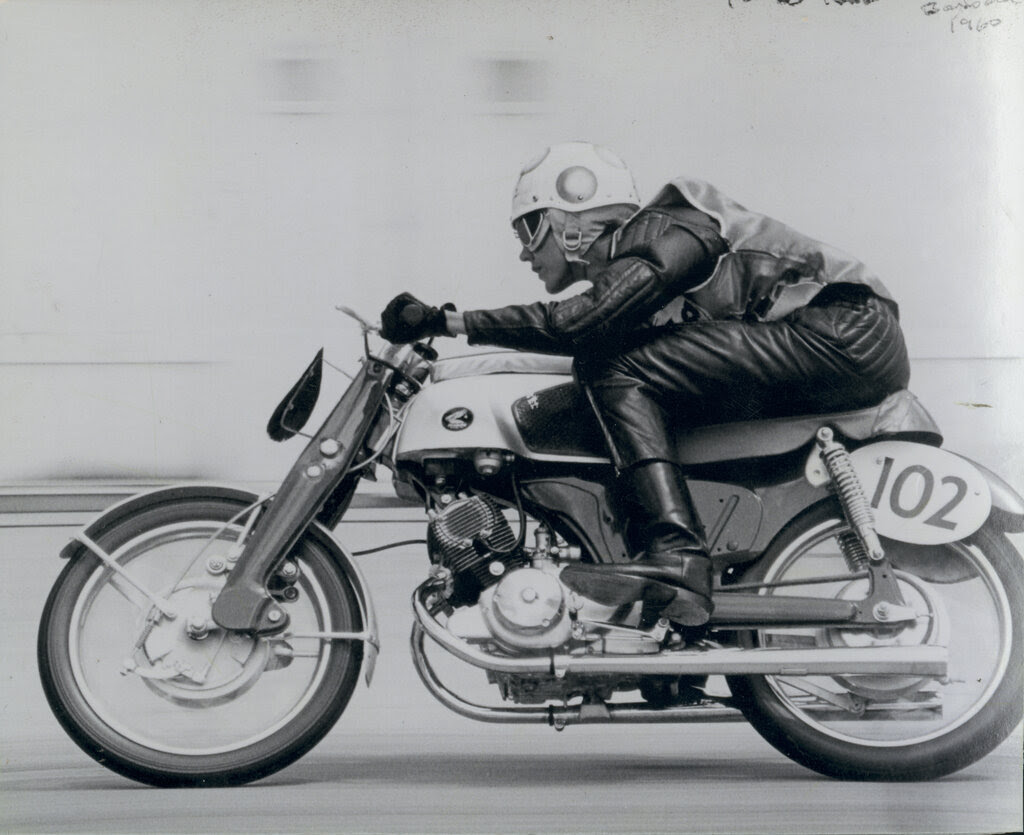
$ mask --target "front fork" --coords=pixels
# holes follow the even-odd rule
[[[384,400],[387,367],[368,358],[348,389],[294,464],[248,540],[212,608],[212,619],[223,629],[267,635],[282,631],[288,626],[288,616],[267,589],[270,578],[316,516],[320,508],[349,471]]]

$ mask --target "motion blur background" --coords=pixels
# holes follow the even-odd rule
[[[342,302],[374,318],[392,294],[406,289],[433,303],[455,300],[462,309],[541,299],[542,288],[522,264],[507,221],[511,190],[520,166],[550,142],[582,138],[612,146],[631,164],[644,199],[680,172],[711,181],[741,202],[862,257],[899,297],[915,370],[912,386],[944,427],[949,446],[982,459],[1023,490],[1022,291],[1024,180],[1024,6],[1014,3],[938,4],[883,0],[741,0],[542,3],[488,0],[402,2],[9,0],[0,4],[0,483],[10,489],[75,482],[193,479],[256,483],[280,478],[297,449],[273,445],[261,434],[267,415],[320,345],[334,363],[351,368],[361,349],[357,329],[332,308]]]

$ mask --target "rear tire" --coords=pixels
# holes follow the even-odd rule
[[[729,687],[747,719],[768,742],[794,761],[830,777],[858,780],[927,780],[953,773],[983,758],[1005,739],[1021,721],[1024,710],[1022,679],[1022,617],[1024,613],[1024,587],[1021,558],[1002,532],[986,525],[966,541],[940,546],[917,546],[887,541],[906,600],[921,611],[918,623],[896,636],[852,630],[762,630],[742,636],[748,646],[798,646],[809,641],[893,643],[944,643],[949,649],[948,684],[905,676],[860,676],[834,677],[758,676],[728,677]],[[798,576],[804,563],[815,577],[846,570],[834,542],[835,534],[847,529],[837,504],[826,501],[793,521],[743,581],[769,582]],[[809,586],[821,596],[854,595],[858,582]],[[788,587],[780,593],[793,594],[796,587]]]
[[[42,686],[53,712],[70,736],[86,753],[111,770],[138,781],[159,786],[220,786],[241,784],[272,774],[299,758],[324,737],[346,707],[357,681],[363,653],[362,642],[309,639],[254,639],[241,633],[227,633],[211,623],[207,635],[196,629],[225,578],[208,565],[210,555],[224,554],[242,529],[233,519],[246,507],[229,499],[174,499],[116,523],[95,537],[100,546],[150,591],[182,608],[186,614],[152,621],[153,607],[91,552],[71,561],[59,576],[44,607],[37,647]],[[291,631],[362,631],[360,608],[350,580],[321,543],[307,534],[290,556],[300,569],[295,600],[280,602],[291,618]]]

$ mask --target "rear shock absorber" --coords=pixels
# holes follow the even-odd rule
[[[867,570],[869,562],[869,558],[866,550],[861,540],[857,534],[851,531],[846,531],[838,535],[837,540],[846,563],[850,571],[854,573]]]
[[[817,441],[821,456],[847,520],[854,532],[838,536],[839,544],[850,570],[862,570],[866,568],[869,560],[877,562],[882,560],[885,554],[874,527],[874,517],[845,446],[835,440],[832,430],[823,426],[817,433]]]

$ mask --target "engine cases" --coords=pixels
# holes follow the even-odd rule
[[[569,640],[572,631],[564,587],[554,575],[535,568],[519,568],[501,579],[491,592],[490,588],[480,597],[480,607],[485,624],[499,644],[516,651],[559,647]]]

